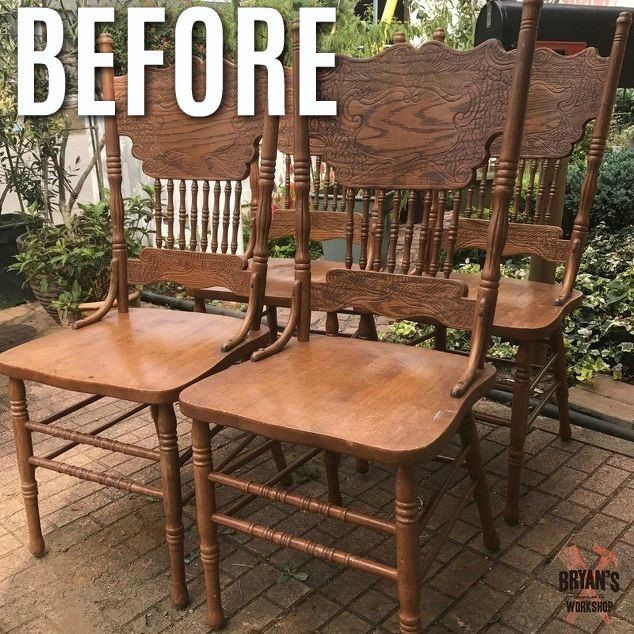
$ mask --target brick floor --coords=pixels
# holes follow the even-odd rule
[[[522,524],[509,528],[501,519],[508,431],[480,425],[496,520],[503,545],[495,556],[484,549],[473,503],[467,507],[421,591],[425,631],[508,632],[634,632],[634,536],[631,526],[634,515],[634,451],[627,442],[576,428],[571,443],[558,440],[555,422],[540,418],[528,438],[522,502]],[[205,632],[203,586],[193,503],[185,508],[187,572],[192,603],[185,611],[174,610],[168,598],[168,565],[160,503],[50,472],[39,472],[41,510],[48,551],[44,558],[32,559],[26,547],[25,524],[9,420],[5,378],[0,377],[0,632]],[[227,632],[393,632],[397,627],[395,586],[384,580],[310,559],[305,555],[223,530],[221,534],[223,596],[229,619]],[[566,623],[565,596],[558,590],[559,554],[563,547],[576,543],[589,566],[596,564],[595,544],[611,548],[619,559],[621,589],[609,595],[616,605],[608,625],[595,614],[581,614],[573,626]],[[272,520],[274,526],[390,562],[392,541],[366,531],[259,501],[241,512],[243,517]],[[342,463],[342,486],[345,502],[387,516],[391,511],[392,474],[375,464],[366,475],[356,474],[352,459]],[[36,304],[0,311],[0,351],[56,327]],[[157,465],[147,466],[143,460],[82,447],[68,453],[69,461],[101,472],[106,469],[150,483],[158,482]],[[28,386],[31,416],[36,420],[79,398],[50,387]],[[156,447],[155,429],[146,411],[107,432],[109,437]],[[125,409],[129,404],[103,399],[69,418],[69,427],[82,430]],[[322,463],[317,460],[303,468],[298,489],[322,496],[326,490]],[[421,495],[425,500],[445,469],[434,464],[420,469]],[[215,438],[215,449],[221,456],[240,434],[230,432]],[[450,511],[450,502],[460,496],[466,483],[461,481],[451,488],[439,516]],[[248,468],[260,477],[274,470],[265,458]],[[435,532],[441,528],[438,520],[424,536],[420,552],[427,552]],[[191,426],[181,417],[181,443],[187,443]],[[36,441],[36,452],[55,446],[58,441]],[[184,468],[184,486],[191,486],[191,467]],[[356,322],[344,318],[343,328],[353,333]],[[499,410],[501,406],[484,403],[480,407]]]

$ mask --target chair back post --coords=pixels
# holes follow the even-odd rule
[[[477,297],[470,355],[465,374],[452,391],[453,396],[461,396],[472,381],[478,369],[483,366],[491,326],[497,300],[500,276],[500,265],[508,230],[508,209],[513,195],[525,121],[532,65],[535,48],[539,15],[544,0],[524,0],[517,49],[517,56],[503,130],[501,149],[494,180],[490,222],[488,227],[486,257],[481,274]]]
[[[293,93],[294,143],[294,170],[296,217],[296,242],[295,267],[295,279],[299,284],[300,298],[300,311],[297,329],[297,337],[300,342],[307,341],[309,337],[311,302],[311,275],[309,245],[310,227],[310,202],[309,197],[311,160],[310,155],[308,121],[307,117],[299,115],[300,78],[299,55],[299,20],[294,20],[292,25],[293,39]]]
[[[261,145],[257,192],[257,210],[253,225],[258,226],[253,246],[252,270],[256,276],[257,289],[250,299],[256,303],[254,327],[259,327],[265,294],[268,254],[268,238],[272,215],[272,193],[274,188],[278,139],[279,117],[265,113],[264,118],[263,132]]]
[[[119,135],[115,116],[104,117],[107,176],[110,188],[110,210],[112,230],[112,254],[115,261],[118,277],[117,300],[118,313],[128,313],[128,291],[127,256],[124,227],[124,206],[121,188],[122,177]],[[114,100],[115,95],[114,84],[114,69],[110,67],[103,67],[101,75],[102,96],[105,101]],[[111,36],[107,33],[102,33],[99,39],[100,53],[113,53],[113,42]]]
[[[618,16],[610,57],[607,77],[603,87],[603,93],[589,146],[586,171],[581,189],[579,207],[575,218],[570,240],[570,253],[568,258],[562,292],[556,301],[557,305],[565,303],[573,290],[581,259],[586,234],[588,229],[590,212],[596,191],[599,172],[604,153],[621,70],[632,20],[632,12],[623,12]]]

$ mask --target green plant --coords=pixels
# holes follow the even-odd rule
[[[80,205],[82,213],[74,215],[69,226],[58,226],[47,222],[31,228],[25,238],[22,250],[16,257],[17,262],[10,267],[22,273],[29,282],[38,282],[45,292],[51,284],[65,289],[52,304],[65,316],[69,314],[77,317],[79,303],[102,300],[106,297],[109,283],[109,264],[112,256],[109,199],[106,194],[103,200],[97,203]],[[142,195],[125,199],[125,236],[128,254],[132,257],[137,256],[141,248],[143,239],[148,235],[148,224],[152,216],[152,189],[148,187]]]
[[[420,22],[423,35],[428,40],[432,38],[433,32],[436,28],[443,28],[445,32],[445,41],[449,46],[461,50],[473,47],[476,21],[480,10],[485,5],[485,0],[417,0],[417,18]]]
[[[19,116],[17,110],[17,8],[28,6],[52,7],[59,10],[65,30],[64,49],[60,56],[67,74],[67,95],[72,96],[76,85],[75,53],[76,43],[77,9],[67,10],[62,2],[25,0],[0,0],[0,122],[0,172],[4,186],[0,193],[0,210],[9,193],[15,193],[21,212],[37,210],[53,223],[55,213],[59,213],[63,222],[70,227],[74,206],[87,177],[95,170],[101,186],[101,173],[99,158],[103,143],[99,136],[94,118],[89,118],[84,124],[91,132],[92,155],[85,166],[79,167],[80,157],[68,160],[68,143],[74,120],[66,106],[52,116]],[[35,94],[38,101],[47,93],[47,77],[44,67],[39,65],[35,75]]]
[[[603,221],[610,229],[620,229],[634,224],[634,149],[614,149],[606,153],[599,174],[597,188],[590,214],[590,226],[594,227]],[[577,161],[571,161],[568,173],[564,212],[566,228],[571,228],[573,219],[578,209],[581,187],[585,173],[585,162]]]

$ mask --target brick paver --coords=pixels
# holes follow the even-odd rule
[[[423,620],[426,632],[495,632],[634,631],[634,494],[634,464],[632,448],[625,442],[574,427],[574,441],[563,443],[555,434],[556,424],[541,418],[528,437],[522,501],[522,523],[510,528],[502,520],[508,431],[480,424],[494,511],[503,546],[496,555],[484,549],[473,503],[467,507],[422,589]],[[160,503],[50,472],[38,472],[43,525],[48,551],[44,558],[32,559],[26,547],[26,532],[6,396],[6,380],[0,376],[0,632],[205,632],[203,586],[193,503],[185,507],[187,573],[192,603],[184,612],[172,608],[168,595],[168,562]],[[229,632],[392,632],[397,626],[395,586],[389,582],[358,572],[344,569],[222,529],[222,579]],[[561,549],[576,543],[589,566],[596,563],[595,545],[612,548],[619,561],[621,588],[608,597],[616,603],[609,625],[594,614],[580,615],[574,626],[566,624],[565,595],[558,590]],[[392,558],[392,542],[365,529],[340,524],[260,500],[241,512],[254,521],[269,521],[278,527],[387,562]],[[375,464],[365,476],[356,473],[352,459],[344,460],[341,468],[344,502],[375,513],[391,514],[391,473]],[[100,472],[106,469],[150,483],[158,482],[158,467],[137,458],[108,454],[96,448],[80,447],[67,454],[69,461]],[[0,312],[0,351],[43,333],[56,326],[35,304]],[[144,412],[106,433],[110,437],[154,448],[158,443],[149,414]],[[41,418],[80,397],[50,387],[28,386],[31,417]],[[68,426],[80,430],[121,411],[130,404],[104,399],[70,417]],[[302,468],[297,489],[321,496],[327,491],[320,459]],[[421,495],[426,500],[445,470],[434,464],[420,469]],[[464,479],[451,488],[438,516],[447,514],[466,486]],[[215,438],[215,450],[222,456],[240,434],[230,431]],[[437,518],[421,541],[421,554],[427,553],[434,535],[443,525]],[[249,467],[258,478],[274,471],[266,456]],[[181,443],[187,443],[191,425],[181,417]],[[56,445],[58,441],[36,440],[36,452]],[[343,331],[354,332],[356,321],[342,317]],[[184,468],[184,487],[191,486],[191,467]],[[315,316],[314,327],[322,326],[321,316]]]

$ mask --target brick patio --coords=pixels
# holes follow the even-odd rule
[[[555,435],[556,422],[541,417],[528,436],[521,525],[509,528],[501,518],[509,430],[480,425],[494,510],[503,546],[495,556],[484,550],[473,503],[467,507],[423,586],[422,599],[426,632],[467,631],[493,632],[634,631],[634,448],[630,443],[574,427],[574,440],[564,443]],[[185,508],[187,571],[192,604],[185,612],[172,609],[168,596],[168,568],[161,503],[47,471],[38,471],[41,509],[48,554],[39,560],[31,557],[26,547],[26,531],[7,403],[6,380],[0,376],[0,632],[204,632],[204,604],[194,504]],[[222,576],[229,632],[392,632],[397,630],[395,588],[391,582],[310,559],[305,555],[223,530],[221,534]],[[559,570],[565,566],[556,558],[564,546],[577,544],[587,564],[593,568],[599,556],[592,550],[595,545],[611,548],[619,560],[621,591],[605,593],[616,604],[608,625],[595,614],[579,614],[574,626],[565,623],[565,594],[558,590]],[[387,562],[392,549],[387,537],[259,500],[242,511],[243,516]],[[391,514],[392,480],[389,472],[373,465],[367,475],[356,474],[351,459],[342,464],[343,501],[373,512]],[[67,454],[70,462],[98,471],[108,468],[148,483],[158,482],[158,467],[142,460],[82,446]],[[0,311],[0,351],[36,336],[55,326],[36,304]],[[79,399],[79,395],[40,386],[29,386],[30,414],[35,421]],[[158,444],[150,414],[146,411],[104,434],[119,440],[156,448]],[[71,428],[82,430],[129,407],[127,403],[103,399],[69,418]],[[319,496],[327,490],[320,459],[300,469],[298,489]],[[454,500],[468,483],[457,482],[422,541],[423,555]],[[428,499],[444,467],[434,464],[420,471],[422,498]],[[225,432],[214,440],[218,453],[226,452],[240,434]],[[255,478],[272,472],[272,464],[265,460],[251,466]],[[36,454],[61,442],[51,438],[36,443]],[[184,418],[181,427],[182,444],[187,443],[190,426]],[[190,466],[184,470],[185,488],[192,483]],[[481,407],[499,410],[502,406],[484,402]],[[297,449],[286,447],[289,456]]]

